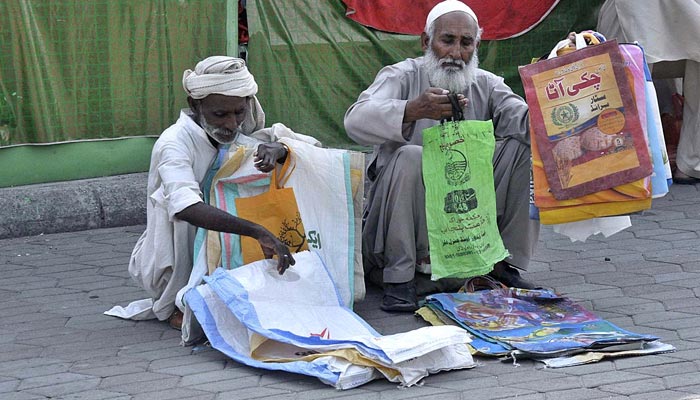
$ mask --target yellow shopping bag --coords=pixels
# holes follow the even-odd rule
[[[271,173],[269,191],[259,195],[245,198],[236,198],[235,203],[238,217],[254,222],[264,227],[274,234],[289,247],[290,252],[294,253],[308,249],[306,234],[304,229],[293,188],[283,188],[284,185],[295,168],[290,168],[293,156],[290,149],[286,160],[278,174],[276,167]],[[246,264],[263,259],[264,257],[261,247],[257,241],[251,237],[241,236],[242,261]]]

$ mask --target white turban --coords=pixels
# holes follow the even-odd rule
[[[466,13],[472,17],[478,25],[478,20],[476,15],[470,7],[458,0],[445,0],[435,5],[429,13],[426,22],[424,31],[428,33],[435,20],[448,13],[457,11]]]
[[[256,95],[258,87],[253,76],[248,70],[243,59],[225,56],[211,56],[199,62],[195,67],[194,71],[187,69],[183,75],[183,86],[188,95],[195,99],[201,99],[211,94],[219,94],[228,96],[245,97]]]

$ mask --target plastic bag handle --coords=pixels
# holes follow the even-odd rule
[[[296,167],[296,163],[292,163],[292,150],[287,145],[283,144],[283,145],[287,151],[287,155],[284,163],[280,169],[279,176],[277,173],[277,167],[273,168],[270,179],[270,190],[277,190],[282,188],[286,183]]]

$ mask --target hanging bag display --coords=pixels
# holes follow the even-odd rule
[[[524,85],[532,126],[531,139],[537,144],[552,194],[559,200],[571,199],[632,182],[651,175],[652,167],[649,151],[633,95],[627,80],[624,64],[617,42],[615,40],[577,50],[565,55],[518,68]]]
[[[508,253],[503,244],[496,222],[496,205],[492,161],[495,144],[492,121],[464,121],[455,94],[450,94],[453,105],[453,119],[423,130],[423,155],[422,166],[426,197],[426,213],[433,280],[449,277],[464,278],[485,274],[491,271],[495,263],[507,257]]]
[[[239,217],[256,223],[266,228],[288,246],[290,252],[294,253],[308,249],[307,239],[293,189],[283,187],[295,167],[291,166],[293,155],[288,147],[288,155],[278,174],[276,167],[271,173],[269,191],[256,196],[235,199],[236,212]],[[265,258],[260,245],[253,237],[241,236],[241,248],[244,265]]]

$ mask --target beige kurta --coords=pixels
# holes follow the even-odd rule
[[[364,215],[363,244],[366,272],[372,274],[371,268],[383,268],[383,281],[396,283],[405,282],[414,277],[416,260],[429,255],[421,168],[422,144],[422,130],[440,123],[435,120],[424,119],[410,123],[402,122],[407,101],[417,97],[430,86],[421,58],[407,60],[384,68],[380,71],[371,86],[361,94],[345,115],[345,127],[349,136],[359,144],[375,146],[372,161],[366,173],[371,182]],[[522,98],[512,92],[502,78],[483,70],[477,70],[474,82],[463,94],[471,101],[463,113],[466,120],[492,120],[498,144],[494,156],[494,174],[497,203],[498,223],[505,246],[513,256],[506,261],[522,269],[526,268],[538,238],[539,224],[529,219],[529,171],[530,159],[527,105]]]

